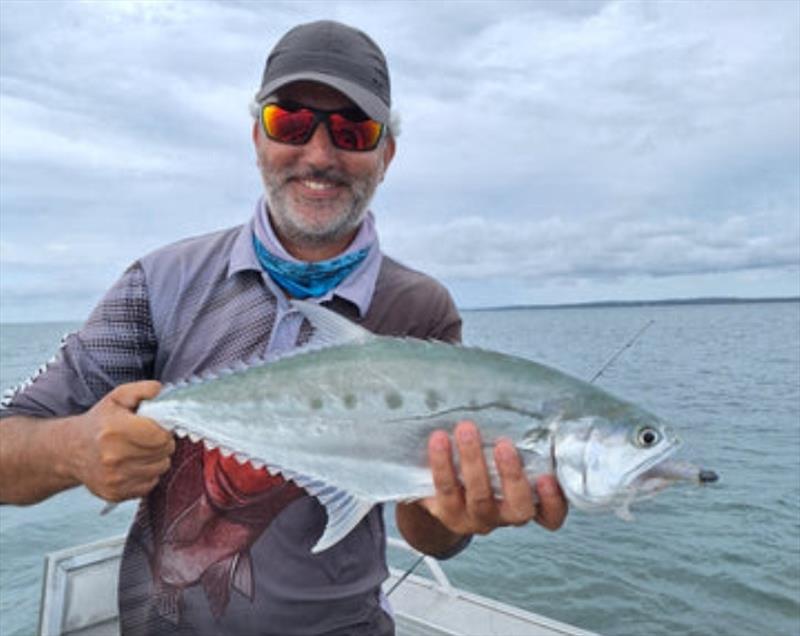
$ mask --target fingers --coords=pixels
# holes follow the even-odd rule
[[[495,496],[478,428],[473,422],[459,422],[454,431],[455,445],[459,456],[460,478],[454,464],[450,439],[444,431],[436,431],[430,436],[428,452],[435,490],[435,496],[424,501],[425,507],[451,531],[462,534],[485,534],[498,527],[511,525],[520,526],[534,519],[545,528],[556,530],[563,524],[567,514],[567,503],[553,474],[538,478],[535,492],[529,481],[519,456],[511,441],[506,439],[499,440],[494,447],[494,462],[499,476],[502,496]]]
[[[156,486],[160,478],[170,468],[170,458],[164,458],[159,460],[144,462],[127,456],[114,459],[110,457],[102,457],[92,468],[91,477],[84,484],[96,495],[108,501],[117,502],[146,495]]]
[[[171,456],[175,449],[175,442],[171,433],[162,429],[154,420],[136,415],[135,410],[141,401],[156,396],[162,385],[154,380],[121,385],[113,390],[80,419],[82,436],[80,440],[76,440],[76,450],[73,461],[73,471],[78,480],[85,484],[92,492],[109,501],[117,501],[142,496],[153,488],[161,475],[169,469]]]
[[[128,491],[125,496],[120,499],[120,501],[127,499],[140,498],[147,496],[156,486],[159,483],[160,475],[154,477],[147,481],[144,481],[132,486]]]
[[[166,455],[171,455],[175,448],[175,442],[172,433],[162,428],[152,419],[137,416],[133,416],[126,423],[128,426],[128,441],[133,445],[148,453],[162,453]]]
[[[164,430],[153,420],[135,415],[126,410],[113,407],[109,409],[101,410],[97,415],[98,423],[96,435],[96,441],[101,447],[125,449],[125,454],[135,457],[159,459],[172,454],[175,448],[175,442],[171,432]]]
[[[524,472],[522,463],[512,443],[508,440],[502,439],[495,445],[494,456],[496,465],[501,478],[501,482],[503,498],[499,506],[501,517],[505,523],[517,526],[523,525],[535,517],[537,512],[531,486]]]
[[[95,495],[107,501],[116,503],[146,496],[155,488],[160,479],[160,474],[153,476],[143,476],[137,479],[131,479],[125,482],[104,484],[99,489],[89,488]]]
[[[448,434],[443,431],[436,431],[429,437],[428,455],[435,491],[435,496],[431,502],[432,512],[444,520],[453,522],[460,514],[463,507],[463,490],[459,480],[453,463],[451,443]]]
[[[136,416],[135,412],[141,401],[157,396],[162,386],[160,382],[154,381],[141,381],[121,385],[112,390],[104,399],[108,404],[108,408],[113,412],[114,419],[120,426],[125,427],[124,435],[129,443],[146,450],[156,452],[160,451],[170,454],[174,451],[174,441],[171,432],[164,430],[152,419]],[[118,410],[128,411],[130,415],[114,412]]]
[[[485,534],[501,523],[498,507],[493,494],[491,482],[486,464],[480,435],[476,425],[472,422],[464,422],[458,423],[455,429],[455,438],[460,460],[467,517],[471,520],[474,532]]]
[[[550,530],[557,530],[562,526],[566,518],[568,510],[568,505],[566,500],[554,475],[543,475],[536,480],[536,489],[539,499],[538,513],[536,520],[540,525]]]
[[[118,405],[128,410],[134,411],[138,406],[140,402],[146,399],[151,399],[158,395],[161,389],[161,382],[148,380],[146,381],[133,382],[120,385],[115,388],[108,394],[107,398]]]

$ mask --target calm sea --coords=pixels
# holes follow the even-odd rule
[[[468,551],[443,565],[455,585],[611,636],[724,635],[797,636],[800,632],[800,303],[784,303],[466,312],[465,342],[533,358],[588,379],[650,319],[655,323],[596,382],[672,421],[685,441],[684,455],[721,474],[720,483],[701,488],[675,488],[638,507],[635,522],[573,512],[561,532],[548,533],[535,526],[503,530],[475,541]],[[0,507],[0,635],[32,635],[37,623],[43,556],[46,552],[124,532],[134,511],[130,502],[99,518],[100,503],[82,490],[74,490],[31,508]],[[2,325],[0,383],[5,387],[21,380],[51,355],[69,325]]]

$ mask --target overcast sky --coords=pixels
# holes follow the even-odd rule
[[[245,222],[261,190],[250,140],[249,101],[258,86],[267,51],[291,25],[322,18],[338,19],[367,31],[385,50],[392,75],[394,106],[403,120],[397,155],[373,203],[384,251],[443,280],[462,307],[678,297],[800,295],[800,1],[713,1],[365,2],[49,2],[1,0],[0,19],[0,321],[82,319],[129,263],[164,243]]]

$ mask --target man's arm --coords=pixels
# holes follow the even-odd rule
[[[161,475],[169,468],[170,457],[175,447],[173,437],[150,419],[137,416],[135,411],[141,401],[158,395],[161,385],[153,380],[119,385],[84,414],[62,418],[42,419],[18,416],[7,417],[0,422],[0,502],[16,504],[32,504],[73,486],[83,484],[96,495],[109,501],[119,501],[142,496],[153,488]]]
[[[436,493],[433,497],[406,504],[397,504],[396,515],[398,528],[408,543],[423,553],[441,557],[449,556],[471,534],[486,534],[499,527],[524,524],[532,520],[551,530],[557,530],[563,523],[567,513],[567,504],[554,477],[546,476],[539,479],[536,485],[538,504],[515,449],[509,440],[500,440],[495,447],[494,457],[501,479],[502,499],[494,497],[477,426],[471,422],[460,422],[455,429],[455,440],[460,460],[462,480],[459,480],[453,461],[449,436],[443,431],[434,431],[429,441],[428,452]]]

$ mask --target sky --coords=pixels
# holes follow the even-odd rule
[[[403,123],[396,156],[372,203],[384,252],[445,282],[460,307],[724,296],[800,296],[800,4],[797,0],[625,1],[410,2],[72,1],[1,0],[0,5],[0,321],[82,320],[130,262],[165,243],[246,222],[262,192],[252,146],[248,105],[258,87],[268,51],[285,31],[298,23],[333,18],[365,30],[381,45],[390,64],[393,104]]]

